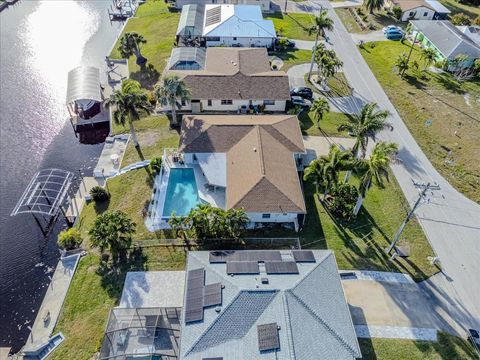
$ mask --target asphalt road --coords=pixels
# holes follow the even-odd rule
[[[383,109],[390,111],[391,115],[389,119],[393,126],[393,131],[388,130],[379,134],[378,139],[399,143],[399,155],[400,163],[393,166],[393,171],[406,197],[412,205],[417,198],[419,190],[413,185],[413,181],[437,183],[442,189],[428,193],[428,200],[421,205],[416,212],[417,217],[436,254],[440,257],[443,272],[427,284],[429,294],[439,310],[449,314],[466,329],[473,327],[480,329],[480,206],[456,191],[435,169],[416,142],[361,55],[353,41],[328,1],[316,1],[308,3],[311,9],[328,9],[330,16],[334,21],[334,32],[327,31],[327,35],[338,56],[344,62],[343,70],[350,84],[354,89],[354,96],[364,101],[374,101]],[[403,219],[398,219],[399,226]]]

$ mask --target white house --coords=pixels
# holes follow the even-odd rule
[[[252,5],[256,5],[261,6],[262,11],[270,11],[270,0],[176,0],[175,3],[176,8],[181,9],[184,5],[195,4],[205,5],[210,4],[231,4]]]
[[[197,173],[197,186],[201,193],[210,187],[215,194],[211,196],[217,199],[214,205],[223,207],[224,209],[243,208],[251,221],[252,227],[267,223],[285,223],[293,225],[297,232],[306,211],[304,199],[297,168],[297,164],[305,149],[297,117],[290,115],[251,116],[245,115],[203,115],[199,116],[184,116],[180,138],[179,152],[183,158],[182,166],[195,168]],[[217,196],[224,196],[220,201]]]
[[[273,22],[270,20],[264,20],[262,14],[262,8],[257,5],[239,5],[191,4],[183,7],[176,35],[178,43],[188,46],[199,46],[256,47],[262,47],[271,48],[274,44],[276,34]]]
[[[391,9],[395,6],[400,6],[402,13],[401,21],[418,20],[439,20],[448,18],[450,11],[437,0],[386,0],[386,7]]]
[[[191,93],[191,101],[182,105],[181,109],[194,113],[218,111],[227,112],[260,112],[264,111],[285,112],[286,103],[290,98],[288,75],[282,71],[271,71],[266,48],[231,48],[215,47],[204,50],[190,47],[174,48],[168,67],[168,73],[180,76],[185,82]]]

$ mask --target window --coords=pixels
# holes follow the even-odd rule
[[[270,219],[271,215],[272,214],[267,213],[266,214],[262,214],[262,219]]]
[[[233,37],[233,40],[236,41],[237,39],[237,37]]]
[[[424,17],[428,16],[428,12],[424,12],[424,16],[423,14]]]
[[[220,41],[220,37],[209,37],[208,36],[207,41]]]
[[[213,100],[209,99],[207,101],[207,106],[212,106],[212,101]]]
[[[184,106],[186,105],[186,102],[183,98],[181,101],[181,105]]]
[[[414,16],[415,13],[414,12],[410,12],[409,14],[409,18],[410,17]]]
[[[275,105],[275,100],[264,100],[263,104],[266,106],[269,105]]]
[[[233,100],[221,100],[221,105],[231,105],[233,104]]]

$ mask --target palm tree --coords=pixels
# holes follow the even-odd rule
[[[339,172],[352,169],[354,163],[352,153],[349,151],[340,149],[335,145],[330,146],[329,155],[323,155],[311,162],[309,166],[305,169],[304,176],[304,180],[312,179],[316,186],[316,192],[323,190],[325,197],[338,183]]]
[[[134,32],[126,32],[120,40],[120,44],[118,48],[122,58],[128,59],[130,56],[135,55],[136,57],[136,64],[143,68],[147,62],[146,58],[142,56],[140,49],[141,44],[145,44],[147,42],[142,35]]]
[[[318,73],[322,83],[326,86],[327,80],[331,77],[343,66],[343,62],[338,58],[334,50],[326,50],[322,43],[322,47],[319,47],[315,53],[315,58],[318,68]]]
[[[330,108],[328,101],[324,98],[317,98],[313,103],[311,109],[310,109],[317,124],[317,128],[321,129],[320,128],[320,123],[323,118],[324,115],[329,112]]]
[[[173,231],[176,238],[180,238],[183,239],[185,245],[189,245],[188,241],[188,237],[187,230],[189,226],[187,217],[176,216],[175,212],[173,212],[170,217],[168,221],[168,223]]]
[[[355,156],[357,156],[360,149],[362,152],[362,157],[365,157],[369,136],[374,137],[377,132],[391,125],[386,122],[386,118],[391,114],[386,110],[376,110],[378,104],[374,103],[367,103],[362,108],[359,114],[356,114],[350,117],[347,122],[342,123],[338,128],[339,131],[347,131],[350,135],[355,137],[356,141],[352,151]]]
[[[381,10],[384,5],[385,1],[383,0],[365,0],[364,4],[367,10],[369,10],[369,14],[373,14],[374,10]]]
[[[91,244],[94,247],[98,247],[102,253],[106,250],[110,251],[114,265],[116,264],[120,254],[131,246],[132,236],[134,234],[136,225],[127,215],[121,211],[114,211],[112,212],[108,212],[98,216],[89,232]]]
[[[405,73],[408,69],[409,67],[409,63],[408,65],[409,60],[405,52],[401,53],[396,60],[395,64],[397,68],[397,70],[401,77],[403,78]]]
[[[385,178],[389,182],[388,173],[389,165],[396,160],[396,155],[398,151],[398,145],[394,143],[378,142],[375,146],[369,158],[367,159],[361,159],[357,161],[354,168],[360,179],[359,196],[354,209],[354,215],[357,216],[367,192],[373,183],[382,188],[384,185],[383,179]]]
[[[115,105],[116,107],[113,113],[113,116],[115,123],[125,126],[128,122],[132,139],[136,148],[140,148],[133,123],[133,122],[140,119],[140,115],[141,111],[149,112],[152,111],[152,106],[148,100],[148,96],[141,90],[141,86],[137,81],[129,79],[123,82],[121,89],[114,92],[107,103]]]
[[[157,99],[163,106],[170,105],[172,113],[172,127],[177,125],[176,109],[177,105],[181,109],[181,102],[185,102],[191,100],[191,94],[190,90],[186,86],[185,82],[176,75],[170,75],[163,78],[163,82],[161,86],[156,87],[155,91],[155,95]],[[180,103],[177,102],[180,100]]]
[[[332,31],[334,23],[332,19],[328,15],[328,10],[322,10],[319,15],[314,17],[314,25],[310,28],[309,28],[308,32],[310,36],[315,34],[315,43],[313,48],[316,49],[318,44],[319,37],[323,37],[325,40],[325,29]],[[312,54],[312,57],[308,80],[310,80],[313,68],[314,62],[314,54]]]
[[[432,48],[423,48],[421,52],[421,58],[423,59],[424,63],[424,71],[433,63],[436,58],[437,55],[435,50]]]

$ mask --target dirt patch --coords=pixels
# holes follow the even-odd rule
[[[162,137],[162,133],[160,131],[150,130],[147,132],[142,132],[137,134],[139,142],[142,146],[147,147],[155,145],[161,138]]]

